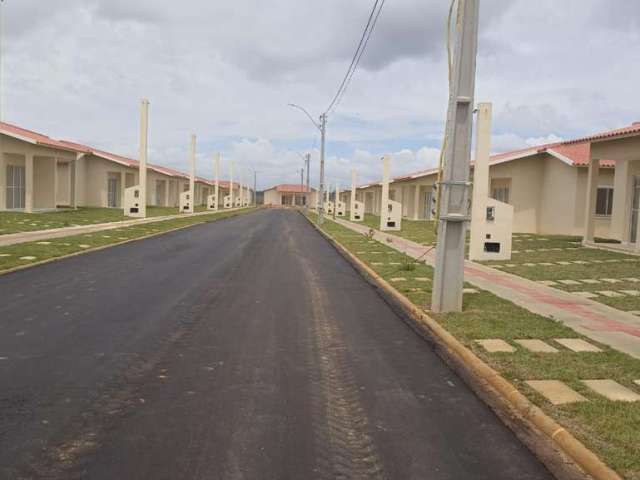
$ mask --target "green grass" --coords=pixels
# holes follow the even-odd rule
[[[77,210],[71,209],[65,209],[52,212],[33,213],[11,212],[0,212],[0,235],[41,230],[45,230],[75,226],[83,226],[102,223],[110,223],[132,219],[129,217],[125,217],[121,208],[78,208]],[[180,210],[176,207],[147,207],[147,215],[151,217],[171,215],[177,215]],[[199,206],[194,209],[198,212],[207,210],[205,206]]]
[[[578,334],[561,323],[530,312],[488,292],[481,291],[477,293],[465,294],[462,313],[431,316],[475,353],[513,383],[526,396],[562,424],[613,468],[629,479],[640,480],[640,402],[630,403],[609,401],[585,387],[579,380],[608,378],[613,379],[633,390],[640,391],[633,381],[640,379],[640,361],[601,344],[604,353],[574,353],[553,342],[552,338],[583,338]],[[416,264],[412,270],[405,269],[406,257],[388,246],[369,239],[331,221],[326,221],[322,228],[362,260],[417,305],[427,308],[430,301],[433,269],[422,263]],[[523,382],[537,379],[551,379],[562,380],[588,398],[588,402],[554,407]],[[534,354],[511,342],[517,349],[516,353],[488,354],[476,344],[475,339],[499,338],[507,340],[533,338],[544,340],[558,348],[561,353],[551,354]]]
[[[585,283],[575,286],[559,284],[553,287],[570,292],[588,292],[634,290],[640,291],[640,282],[621,280],[628,278],[640,278],[640,257],[622,253],[582,247],[580,237],[569,236],[523,234],[513,234],[513,253],[511,261],[483,262],[487,265],[500,268],[504,271],[535,281],[553,280],[620,279],[621,283],[611,284],[604,282],[593,284]],[[434,222],[403,220],[401,231],[391,233],[423,245],[434,245],[436,241]],[[640,296],[635,297],[627,294],[621,297],[609,297],[599,294],[593,300],[624,311],[640,311]],[[364,223],[374,229],[379,229],[379,216],[366,214]],[[595,262],[584,264],[527,266],[526,264],[552,263],[561,261],[567,262],[582,261]]]
[[[388,232],[424,245],[431,245],[435,244],[436,239],[435,222],[431,221],[424,221],[408,220],[403,218],[401,224],[401,230]],[[380,226],[380,217],[376,215],[366,214],[363,223],[372,228],[379,230]]]
[[[588,279],[617,279],[622,281],[612,284],[603,281],[593,284],[583,282],[579,285],[553,285],[553,287],[570,292],[589,292],[631,290],[640,290],[640,282],[625,280],[631,278],[640,278],[640,257],[617,252],[582,247],[579,237],[515,234],[513,244],[513,252],[511,261],[485,262],[489,266],[497,267],[504,271],[535,281],[583,280]],[[629,296],[610,298],[599,294],[594,300],[625,311],[640,311],[640,297]],[[556,262],[573,262],[576,261],[586,261],[591,263],[581,264],[560,265]],[[539,263],[551,263],[554,265],[539,265]],[[526,263],[537,265],[528,267]]]
[[[169,220],[165,220],[109,230],[47,240],[0,247],[0,272],[21,266],[93,249],[155,234],[186,226],[211,222],[252,211],[255,209],[249,208],[244,210],[228,212],[223,211],[208,215],[190,216]]]

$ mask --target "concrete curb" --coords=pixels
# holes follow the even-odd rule
[[[56,257],[54,257],[40,261],[18,266],[3,270],[0,270],[0,276],[1,276],[35,267],[76,256],[82,255],[107,249],[113,247],[143,240],[200,225],[206,222],[199,222],[159,232],[155,232],[151,234],[92,248]],[[215,221],[220,221],[233,218],[243,213],[242,210],[233,210],[234,214]],[[184,216],[182,217],[172,218],[167,220],[172,220],[183,218],[193,218]],[[122,228],[139,225],[139,224],[123,226]],[[252,211],[257,211],[261,208],[257,208]],[[78,233],[75,235],[81,235],[84,233]],[[67,236],[76,236],[72,234]],[[158,220],[161,222],[166,220]],[[248,213],[254,213],[249,211]]]
[[[442,351],[447,359],[466,371],[464,376],[477,380],[470,385],[474,390],[488,386],[499,396],[501,401],[493,404],[492,408],[500,407],[504,410],[498,413],[503,420],[516,412],[529,427],[542,433],[547,445],[540,446],[533,442],[526,442],[528,446],[554,474],[567,478],[576,478],[576,471],[566,464],[566,459],[549,459],[549,447],[570,459],[584,473],[597,480],[623,480],[620,476],[608,466],[595,454],[560,425],[530,401],[496,371],[478,357],[438,323],[428,316],[372,269],[353,254],[349,250],[307,218],[317,231],[333,245],[360,273],[369,278],[398,304],[436,343],[443,347]],[[489,392],[484,391],[480,397],[484,398]],[[513,422],[507,422],[509,427],[513,429]],[[538,447],[546,447],[545,451],[539,451]],[[554,460],[553,464],[547,463]]]

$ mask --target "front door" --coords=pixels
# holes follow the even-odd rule
[[[108,178],[108,207],[115,208],[118,206],[118,178]]]
[[[23,166],[7,165],[6,172],[6,181],[7,185],[6,192],[6,209],[25,209],[25,167]]]
[[[425,219],[428,220],[432,220],[433,218],[432,207],[433,209],[432,201],[433,203],[433,192],[434,191],[430,190],[425,193]]]
[[[630,243],[636,243],[638,240],[638,220],[640,216],[640,176],[635,176],[634,181],[632,196],[632,209],[631,214],[630,237]]]

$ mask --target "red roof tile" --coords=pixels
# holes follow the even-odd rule
[[[640,122],[635,122],[631,125],[626,127],[597,133],[593,135],[577,139],[564,142],[568,144],[572,143],[587,142],[591,142],[617,137],[624,137],[624,136],[640,134]]]
[[[43,134],[29,130],[4,122],[0,122],[0,133],[35,144],[67,151],[82,153],[86,153],[89,151],[83,146],[76,144],[55,140]]]
[[[275,190],[281,193],[308,193],[307,187],[299,184],[280,184],[267,189],[268,190],[277,189]]]

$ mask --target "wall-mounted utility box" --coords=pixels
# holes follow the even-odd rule
[[[326,211],[328,215],[333,215],[334,213],[334,203],[330,201],[326,202]]]
[[[217,211],[218,209],[218,204],[217,197],[214,193],[213,195],[209,195],[207,198],[207,210]]]
[[[124,214],[129,217],[142,218],[146,217],[146,213],[141,200],[141,190],[139,186],[133,186],[125,189],[124,196]]]
[[[353,203],[352,209],[350,213],[350,220],[355,222],[359,222],[364,220],[364,203],[356,200]]]
[[[386,212],[384,209],[381,213],[382,215],[381,230],[386,231],[397,231],[401,230],[402,212],[402,207],[401,203],[392,200],[388,200]]]
[[[190,191],[180,193],[179,204],[179,209],[180,213],[193,213],[193,202],[192,195]]]

